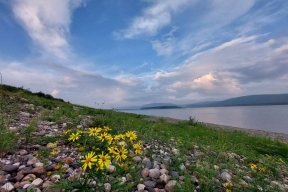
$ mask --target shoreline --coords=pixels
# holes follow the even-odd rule
[[[213,128],[219,129],[220,130],[239,131],[241,131],[249,134],[255,136],[262,137],[266,137],[273,140],[277,140],[283,142],[288,143],[288,134],[282,133],[272,132],[261,130],[245,128],[236,127],[224,125],[214,124],[213,123],[199,122],[206,126]],[[152,121],[163,119],[168,122],[172,123],[176,123],[180,121],[188,121],[186,120],[179,119],[167,117],[163,117],[148,115],[144,115],[148,117],[147,120]]]

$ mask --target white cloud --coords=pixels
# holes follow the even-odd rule
[[[178,29],[177,27],[173,27],[173,29],[167,34],[163,35],[162,39],[160,40],[162,41],[158,40],[151,41],[152,47],[157,53],[157,55],[162,55],[171,56],[172,53],[174,48],[175,41],[175,37],[173,36],[173,32],[174,32]]]
[[[163,27],[168,25],[171,21],[172,13],[177,12],[186,5],[189,4],[193,4],[194,2],[190,0],[167,0],[163,1],[161,0],[151,1],[152,5],[151,6],[144,10],[142,15],[134,18],[130,26],[126,29],[121,31],[119,35],[125,38],[130,39],[135,37],[139,35],[155,35],[158,31],[160,29]]]
[[[241,95],[250,94],[251,89],[260,90],[255,88],[266,82],[271,82],[270,86],[277,82],[282,86],[288,86],[284,81],[288,76],[288,50],[287,46],[288,42],[288,38],[270,39],[263,41],[263,36],[252,36],[233,39],[207,51],[194,55],[189,58],[180,65],[172,70],[168,71],[160,71],[155,73],[153,80],[157,82],[159,89],[168,94],[170,99],[179,100],[188,100],[190,96],[212,97],[223,96],[230,97],[241,94]]]
[[[80,6],[83,0],[51,0],[47,1],[43,0],[13,0],[11,4],[14,13],[17,19],[18,19],[34,42],[40,47],[43,55],[50,55],[55,56],[62,59],[67,59],[68,55],[70,54],[71,48],[68,41],[69,35],[69,27],[71,23],[71,19],[73,10]]]
[[[54,89],[51,94],[54,98],[55,97],[58,95],[59,91],[60,90]]]

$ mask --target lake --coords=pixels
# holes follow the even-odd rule
[[[189,120],[189,116],[196,119],[200,122],[212,123],[215,124],[244,128],[254,129],[288,134],[288,105],[271,105],[267,106],[244,106],[222,107],[191,108],[171,109],[157,109],[135,110],[120,110],[124,112],[139,114],[167,117],[185,120]]]

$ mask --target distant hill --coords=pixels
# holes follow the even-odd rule
[[[264,94],[262,95],[252,95],[237,97],[221,101],[214,102],[210,102],[198,103],[186,105],[186,107],[190,108],[197,107],[212,107],[231,106],[246,106],[265,105],[288,105],[288,94]]]
[[[116,110],[137,110],[141,109],[141,106],[127,106],[123,107],[117,107]]]
[[[142,106],[141,109],[164,109],[179,108],[183,108],[175,104],[171,103],[150,103],[152,104],[147,104]]]

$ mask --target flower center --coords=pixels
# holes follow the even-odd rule
[[[91,162],[91,158],[86,158],[86,162],[87,164]]]

